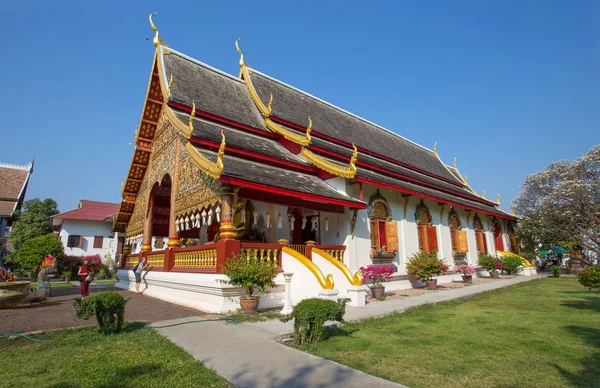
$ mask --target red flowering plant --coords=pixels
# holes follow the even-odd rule
[[[453,269],[455,272],[466,276],[473,275],[476,271],[474,267],[470,265],[466,264],[458,264],[460,265],[455,265]]]
[[[366,267],[360,267],[359,270],[363,278],[363,285],[369,280],[373,285],[373,287],[378,287],[382,286],[382,283],[390,281],[393,273],[395,272],[395,267],[390,265],[391,266],[376,266],[370,265]]]
[[[414,276],[416,280],[423,282],[432,279],[434,275],[443,275],[448,271],[448,267],[443,260],[437,258],[437,252],[432,252],[428,253],[420,250],[411,257],[406,265],[406,269],[408,273]]]
[[[10,271],[0,266],[0,281],[3,282],[9,282],[16,281],[17,279],[15,275]]]

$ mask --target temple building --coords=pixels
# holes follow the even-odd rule
[[[12,230],[12,224],[15,214],[20,211],[24,201],[30,177],[33,172],[34,163],[32,162],[25,165],[19,165],[0,162],[0,267],[4,262],[4,258],[9,250],[8,238]]]
[[[393,264],[398,270],[388,289],[411,287],[404,266],[409,257],[420,250],[435,252],[449,265],[461,262],[477,265],[478,253],[516,249],[512,232],[516,218],[499,209],[499,197],[496,202],[474,192],[456,166],[444,164],[434,148],[429,149],[250,67],[236,42],[240,68],[239,76],[230,75],[167,47],[150,18],[156,49],[131,163],[121,191],[123,198],[112,230],[126,235],[119,287],[130,287],[134,275],[128,270],[144,255],[153,269],[144,276],[144,289],[148,295],[203,310],[224,311],[237,308],[238,290],[214,281],[222,277],[221,266],[232,254],[253,253],[293,274],[294,303],[328,290],[351,298],[356,306],[364,302],[359,277],[353,275],[360,267],[372,264]],[[283,305],[283,276],[281,286],[261,298],[261,307]],[[455,274],[449,273],[443,279],[460,278]]]

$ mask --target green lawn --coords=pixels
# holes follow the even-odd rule
[[[301,349],[377,376],[413,387],[562,387],[566,386],[589,387],[600,387],[600,293],[590,291],[579,285],[575,279],[558,279],[551,278],[537,280],[447,303],[419,307],[408,312],[346,325],[335,331],[333,336],[322,343],[306,346]]]
[[[116,280],[112,279],[94,279],[92,283],[90,284],[116,284],[117,282]]]
[[[87,328],[70,331],[52,332],[34,337],[49,340],[49,342],[33,342],[23,338],[0,338],[0,386],[5,387],[227,387],[226,381],[211,370],[204,367],[183,350],[142,324],[135,323],[126,325],[124,333],[114,336],[103,336],[97,333],[95,328]]]
[[[60,282],[51,282],[50,284],[51,288],[71,288],[76,287],[76,286],[69,282],[66,282],[62,281]],[[30,287],[33,288],[37,288],[37,283],[31,283]]]

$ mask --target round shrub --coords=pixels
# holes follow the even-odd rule
[[[578,280],[580,284],[592,290],[600,290],[600,267],[596,266],[586,268],[579,272],[578,276]]]
[[[517,273],[519,267],[523,265],[521,258],[517,256],[507,255],[508,256],[504,256],[499,260],[502,264],[502,269],[508,273],[509,274],[513,274]]]
[[[550,268],[550,269],[552,272],[554,277],[560,277],[561,271],[561,270],[560,266],[556,265],[552,265]]]
[[[118,292],[100,292],[85,298],[75,298],[73,305],[77,318],[86,320],[95,315],[97,320],[99,332],[103,334],[117,334],[121,331],[124,319],[125,306],[127,302]]]
[[[330,300],[315,298],[311,298],[302,301],[296,305],[291,314],[286,317],[281,319],[282,323],[294,319],[294,342],[299,345],[323,340],[326,336],[324,328],[325,321],[334,321],[343,322],[343,318],[345,311],[346,299],[340,304]]]

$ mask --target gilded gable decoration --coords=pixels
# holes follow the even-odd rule
[[[165,46],[166,46],[166,43],[160,38],[158,29],[156,27],[153,22],[152,17],[157,15],[155,11],[154,13],[153,13],[149,15],[149,19],[150,25],[153,31],[155,31],[155,35],[153,39],[153,43],[157,48],[159,44]]]
[[[378,189],[376,193],[371,197],[367,209],[369,219],[370,218],[375,218],[385,220],[392,219],[392,214],[391,209],[387,201],[381,194]]]
[[[421,203],[417,206],[415,214],[415,220],[417,223],[424,224],[429,224],[433,221],[432,220],[429,210],[422,200],[421,199]]]
[[[347,178],[354,178],[357,171],[355,163],[358,155],[357,148],[353,145],[354,150],[349,162],[349,166],[344,166],[334,162],[325,159],[309,150],[303,147],[300,154],[316,166],[325,171],[331,174],[342,177]]]
[[[462,224],[461,226],[460,218],[454,209],[450,211],[448,220],[448,224],[451,230],[452,229],[462,229]]]

